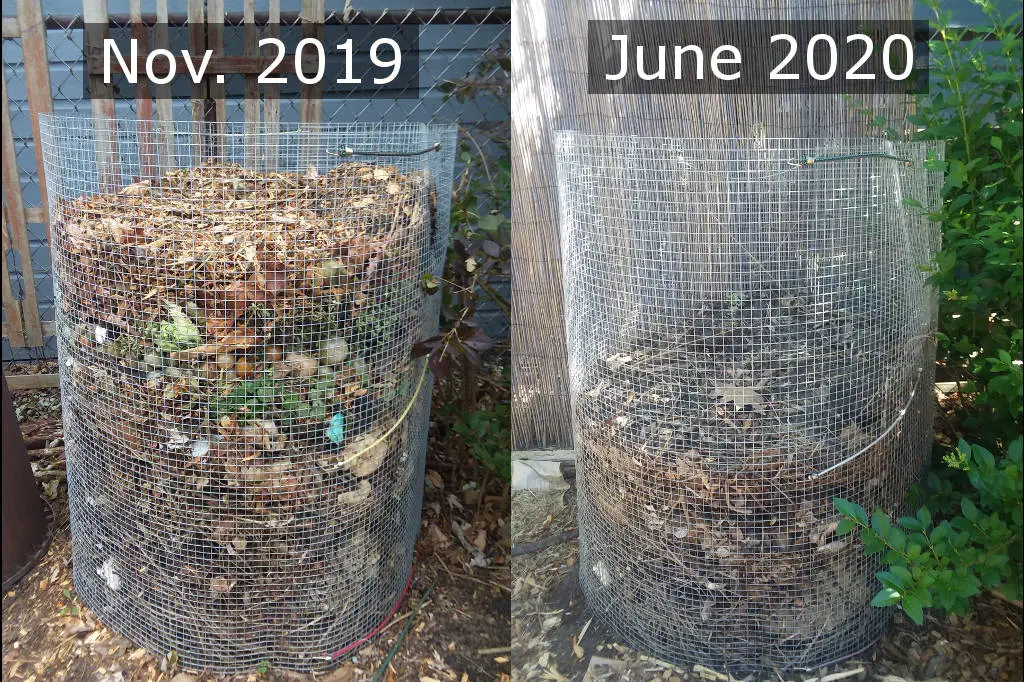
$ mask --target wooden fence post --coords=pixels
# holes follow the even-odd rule
[[[2,152],[2,182],[5,196],[4,202],[11,231],[11,242],[19,254],[21,265],[24,296],[20,305],[24,328],[24,345],[35,347],[43,346],[43,340],[30,246],[28,235],[19,174],[7,94],[6,73],[0,69],[0,90],[2,90],[2,119],[0,123],[2,138],[0,145]],[[10,342],[14,345],[14,337]]]
[[[276,84],[267,84],[264,89],[264,115],[265,165],[268,170],[277,170],[278,160],[278,145],[277,135],[280,129],[280,86]],[[280,0],[270,0],[268,20],[264,33],[265,37],[279,38],[281,17],[280,10]],[[265,54],[273,54],[268,46],[265,50]]]
[[[39,114],[52,112],[52,102],[49,73],[49,64],[46,45],[46,31],[43,19],[40,0],[18,0],[17,5],[18,23],[21,36],[23,60],[25,68],[27,95],[30,114],[43,218],[46,225],[47,243],[49,243],[49,224],[48,201],[40,133]]]
[[[158,173],[155,132],[153,120],[153,104],[151,88],[147,78],[140,78],[135,88],[139,167],[140,178],[155,178]],[[146,59],[149,51],[149,43],[147,29],[142,17],[141,0],[130,0],[129,7],[132,38],[137,41],[140,62]]]
[[[89,75],[92,111],[94,118],[95,141],[101,191],[117,191],[120,187],[120,164],[118,154],[116,113],[112,85],[104,83],[102,69],[102,43],[109,35],[107,5],[106,0],[83,0],[83,19],[86,26],[84,39],[86,64]]]
[[[175,129],[171,96],[171,88],[169,84],[154,86],[155,108],[155,120],[157,131],[159,164],[161,171],[165,173],[176,166],[174,130]],[[167,0],[157,0],[157,21],[153,31],[153,37],[154,49],[158,48],[169,49]]]
[[[3,308],[6,318],[4,326],[4,335],[8,337],[10,346],[14,348],[25,347],[26,341],[22,319],[21,302],[14,297],[10,282],[10,274],[7,262],[6,253],[11,249],[11,242],[7,230],[7,208],[5,204],[0,212],[0,236],[2,236],[2,251],[0,262],[2,266],[2,292]]]
[[[300,134],[299,167],[303,171],[316,160],[319,154],[319,131],[317,127],[322,121],[322,85],[317,83],[312,85],[303,84],[301,89],[300,110],[300,123],[309,127]],[[301,12],[302,32],[303,38],[322,39],[325,16],[325,0],[302,0]]]
[[[245,164],[255,167],[258,161],[258,146],[261,140],[258,134],[260,123],[260,98],[257,74],[245,74],[244,105],[245,129]],[[255,13],[254,0],[244,0],[243,13],[244,32],[243,36],[245,57],[257,57],[259,53],[258,47],[259,33],[255,23]]]

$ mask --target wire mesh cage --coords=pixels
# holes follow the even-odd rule
[[[665,660],[726,666],[734,673],[758,669],[811,668],[852,654],[875,642],[887,625],[889,612],[868,606],[876,590],[875,565],[851,536],[838,536],[834,497],[894,513],[925,464],[930,442],[936,301],[923,269],[938,246],[938,229],[924,215],[939,200],[941,145],[892,143],[881,140],[770,139],[736,140],[648,139],[563,132],[557,137],[567,331],[579,484],[580,580],[590,607],[628,642]]]
[[[440,274],[446,252],[455,127],[412,124],[286,126],[273,133],[242,124],[154,123],[45,116],[41,124],[50,202],[57,305],[57,326],[76,588],[84,601],[106,624],[156,652],[175,652],[187,667],[237,671],[263,663],[300,670],[321,668],[379,624],[397,602],[410,575],[414,542],[418,533],[431,378],[412,345],[436,332],[439,298],[425,292],[424,277]]]

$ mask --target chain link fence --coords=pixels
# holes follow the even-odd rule
[[[592,609],[632,646],[666,660],[724,667],[741,676],[756,669],[813,668],[864,649],[882,634],[892,611],[871,608],[877,560],[837,533],[836,497],[895,514],[930,454],[936,299],[923,270],[938,247],[938,227],[924,216],[937,203],[942,174],[930,164],[941,157],[941,145],[828,139],[688,140],[561,133],[558,152],[570,384],[578,462],[581,584]]]
[[[42,124],[57,290],[57,325],[76,589],[86,604],[109,626],[161,655],[175,651],[185,666],[233,672],[263,663],[291,669],[318,669],[352,648],[392,611],[410,577],[420,509],[432,382],[424,360],[412,358],[413,344],[436,334],[440,299],[424,290],[423,278],[441,276],[447,242],[456,128],[415,124],[284,126],[279,134],[240,124],[165,124],[46,115]]]
[[[436,8],[327,11],[325,23],[393,24],[420,27],[420,93],[417,99],[399,99],[388,96],[353,96],[323,100],[323,121],[335,123],[360,122],[389,122],[456,123],[460,131],[460,142],[489,155],[495,151],[486,141],[494,130],[508,128],[509,103],[506,97],[494,96],[494,89],[475,86],[507,79],[507,72],[496,63],[509,53],[510,10],[505,3],[487,8]],[[44,347],[12,348],[5,337],[3,344],[3,362],[56,358],[57,347],[54,326],[52,270],[45,223],[34,219],[42,205],[27,95],[26,72],[20,37],[2,38],[3,64],[18,172],[29,219],[28,232],[34,284],[46,338]],[[91,116],[91,102],[82,98],[84,70],[83,51],[84,33],[81,15],[44,15],[54,112]],[[22,257],[13,247],[6,254],[13,297],[24,300],[26,283]],[[224,39],[227,46],[242,44],[242,15],[228,15],[225,20]],[[298,123],[300,104],[298,98],[281,99],[281,123]],[[244,99],[227,100],[228,121],[244,120]],[[173,102],[175,120],[191,119],[190,101],[182,98]],[[135,100],[119,100],[116,115],[131,118],[135,113]],[[302,23],[297,14],[282,13],[282,27]],[[128,16],[111,16],[111,26],[129,26]]]

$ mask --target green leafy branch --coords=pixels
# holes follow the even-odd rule
[[[960,495],[956,506],[951,506],[946,485],[936,474],[929,475],[929,483],[939,504],[946,502],[942,520],[935,519],[927,506],[922,506],[915,515],[894,520],[879,508],[869,516],[861,505],[840,498],[834,498],[834,505],[842,516],[836,532],[843,536],[858,529],[866,555],[880,555],[884,570],[875,573],[882,587],[871,602],[876,608],[898,605],[914,623],[922,624],[926,607],[961,615],[968,612],[971,599],[984,588],[999,590],[1009,600],[1019,599],[1022,592],[1022,440],[1017,438],[1009,447],[1005,457],[997,458],[985,448],[961,441],[957,456],[966,468],[974,494]]]

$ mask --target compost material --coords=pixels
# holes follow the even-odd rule
[[[400,645],[383,679],[418,679],[424,675],[446,682],[459,682],[462,678],[508,681],[508,658],[486,653],[509,642],[507,494],[502,495],[502,482],[492,477],[488,486],[483,470],[457,440],[451,438],[444,420],[432,421],[427,460],[429,476],[441,486],[425,486],[423,522],[427,530],[418,541],[416,570],[409,594],[382,633],[342,657],[339,667],[329,672],[299,673],[275,665],[268,673],[187,673],[174,650],[159,655],[143,649],[111,629],[85,604],[73,587],[63,448],[53,446],[63,442],[57,389],[14,391],[16,413],[33,415],[21,424],[38,483],[43,486],[55,512],[55,540],[45,558],[15,588],[3,595],[3,680],[13,682],[78,680],[152,682],[345,682],[370,679],[394,644]],[[451,536],[455,524],[463,524],[470,539],[485,531],[487,568],[469,567],[474,556]],[[434,387],[434,409],[459,398],[459,388],[450,382]],[[480,396],[501,396],[492,382],[501,370],[499,366],[481,374]],[[433,583],[434,589],[417,616],[411,615],[423,592]],[[400,642],[399,634],[410,620],[415,621],[410,633]]]
[[[437,261],[436,193],[427,171],[349,161],[324,173],[264,172],[223,163],[171,170],[159,177],[129,184],[116,193],[52,199],[59,285],[61,366],[77,588],[102,620],[157,652],[175,651],[186,666],[237,669],[266,663],[300,669],[324,667],[328,655],[371,630],[393,606],[408,576],[418,524],[429,383],[422,360],[412,358],[412,346],[430,325],[422,279]]]

